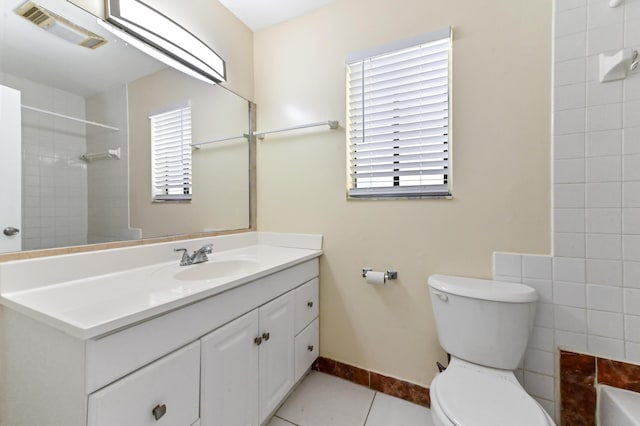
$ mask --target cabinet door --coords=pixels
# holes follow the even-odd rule
[[[260,394],[260,423],[264,420],[282,401],[294,384],[294,315],[293,292],[290,292],[272,301],[260,308],[260,332],[263,336],[263,341],[260,347],[260,378],[259,382]]]
[[[202,374],[201,379],[201,426],[259,426],[258,409],[258,370],[259,348],[255,341],[258,334],[259,314],[258,310],[254,310],[203,337],[201,343]]]

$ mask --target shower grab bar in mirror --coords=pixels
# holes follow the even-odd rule
[[[96,160],[109,159],[121,159],[121,151],[120,147],[115,149],[109,149],[105,152],[93,153],[89,153],[83,154],[79,157],[84,161],[89,162]]]
[[[323,126],[327,125],[331,129],[337,129],[340,123],[336,120],[327,120],[329,121],[316,122],[294,126],[283,128],[254,132],[255,136],[262,140],[266,134],[276,133],[313,127]]]
[[[26,105],[22,105],[22,108],[28,110],[69,120],[78,122],[111,130],[115,131],[119,131],[120,129],[116,127],[104,124],[66,115],[46,110]]]
[[[246,139],[250,138],[248,134],[244,134],[242,135],[234,136],[217,139],[209,141],[191,143],[191,146],[196,149],[200,149],[200,146],[203,145],[217,143],[227,141],[244,138]]]

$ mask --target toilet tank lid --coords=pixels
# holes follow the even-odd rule
[[[535,302],[538,298],[536,290],[528,286],[522,284],[456,276],[442,275],[431,275],[428,279],[428,283],[430,287],[441,292],[470,298],[510,303],[526,303]]]

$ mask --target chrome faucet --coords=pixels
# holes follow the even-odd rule
[[[174,251],[177,252],[182,251],[182,257],[180,261],[180,265],[184,266],[201,263],[208,261],[207,254],[212,254],[213,244],[208,244],[195,251],[194,251],[192,255],[188,255],[188,250],[184,248],[175,248]]]

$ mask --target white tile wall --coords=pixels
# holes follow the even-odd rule
[[[22,233],[24,249],[38,249],[59,246],[86,244],[87,238],[87,192],[86,165],[78,157],[86,151],[86,130],[84,125],[70,121],[29,111],[23,109],[23,228]],[[12,75],[0,74],[0,82],[21,91],[23,104],[41,108],[81,118],[85,117],[85,102],[83,97]]]
[[[23,110],[23,227],[22,231],[23,248],[27,250],[129,239],[141,237],[139,230],[131,230],[128,226],[128,182],[127,133],[99,130],[71,121]],[[113,124],[123,129],[127,128],[126,88],[117,88],[108,93],[97,95],[87,100],[80,96],[12,75],[0,73],[0,83],[22,91],[22,103],[76,117]],[[89,165],[80,159],[80,155],[87,152],[98,152],[121,147],[122,159],[115,161],[94,162]]]
[[[585,284],[556,281],[553,284],[553,303],[557,305],[562,305],[580,308],[586,308],[586,286]]]
[[[530,278],[544,280],[552,280],[552,262],[550,256],[524,256],[522,260],[522,274],[523,278]]]
[[[585,184],[556,184],[554,186],[554,208],[585,208]],[[640,195],[638,195],[638,199],[629,199],[629,203],[637,203],[637,206],[640,206]],[[638,182],[637,186],[640,190],[640,182]],[[635,183],[629,183],[629,185],[635,185]]]
[[[585,233],[554,233],[554,248],[556,256],[569,257],[585,257],[586,248],[585,245]]]
[[[91,162],[87,166],[89,195],[88,242],[95,243],[124,240],[141,237],[140,232],[129,229],[128,168],[128,140],[126,131],[113,132],[94,129],[89,129],[87,137],[87,149],[91,152],[103,152],[109,149],[121,148],[121,158]],[[90,120],[106,123],[125,130],[128,126],[127,109],[127,95],[126,86],[113,88],[107,92],[96,94],[87,99],[87,115]]]
[[[626,261],[623,264],[623,283],[624,287],[635,288],[640,288],[640,262]]]
[[[614,130],[609,130],[597,132],[589,132],[586,136],[586,155],[589,157],[600,157],[610,155],[622,155],[622,145],[623,137],[621,129],[612,129]],[[601,83],[592,83],[595,85]]]
[[[613,312],[622,312],[622,289],[615,287],[587,284],[587,305],[588,309]]]
[[[640,72],[630,74],[624,81],[599,83],[598,53],[627,47],[640,48],[640,0],[627,0],[619,8],[610,8],[607,1],[555,0],[554,115],[553,256],[495,254],[494,277],[509,276],[511,280],[529,285],[538,291],[539,297],[534,326],[523,365],[522,380],[526,389],[551,413],[556,413],[559,396],[554,393],[554,381],[558,380],[557,362],[553,362],[557,347],[640,364]],[[515,276],[519,268],[513,262],[522,259],[521,276]]]
[[[631,127],[629,128],[625,128],[623,132],[623,149],[625,154],[640,154],[640,127]],[[640,86],[634,91],[640,92]],[[640,81],[638,78],[637,81]]]
[[[553,259],[553,280],[558,281],[573,282],[582,283],[586,282],[586,262],[584,258],[565,258],[557,257]]]
[[[625,359],[632,363],[640,364],[640,344],[636,343],[628,342],[628,340],[625,344]]]
[[[620,207],[622,202],[622,190],[621,185],[617,182],[612,182],[608,183],[590,183],[586,185],[586,207],[594,208]]]

